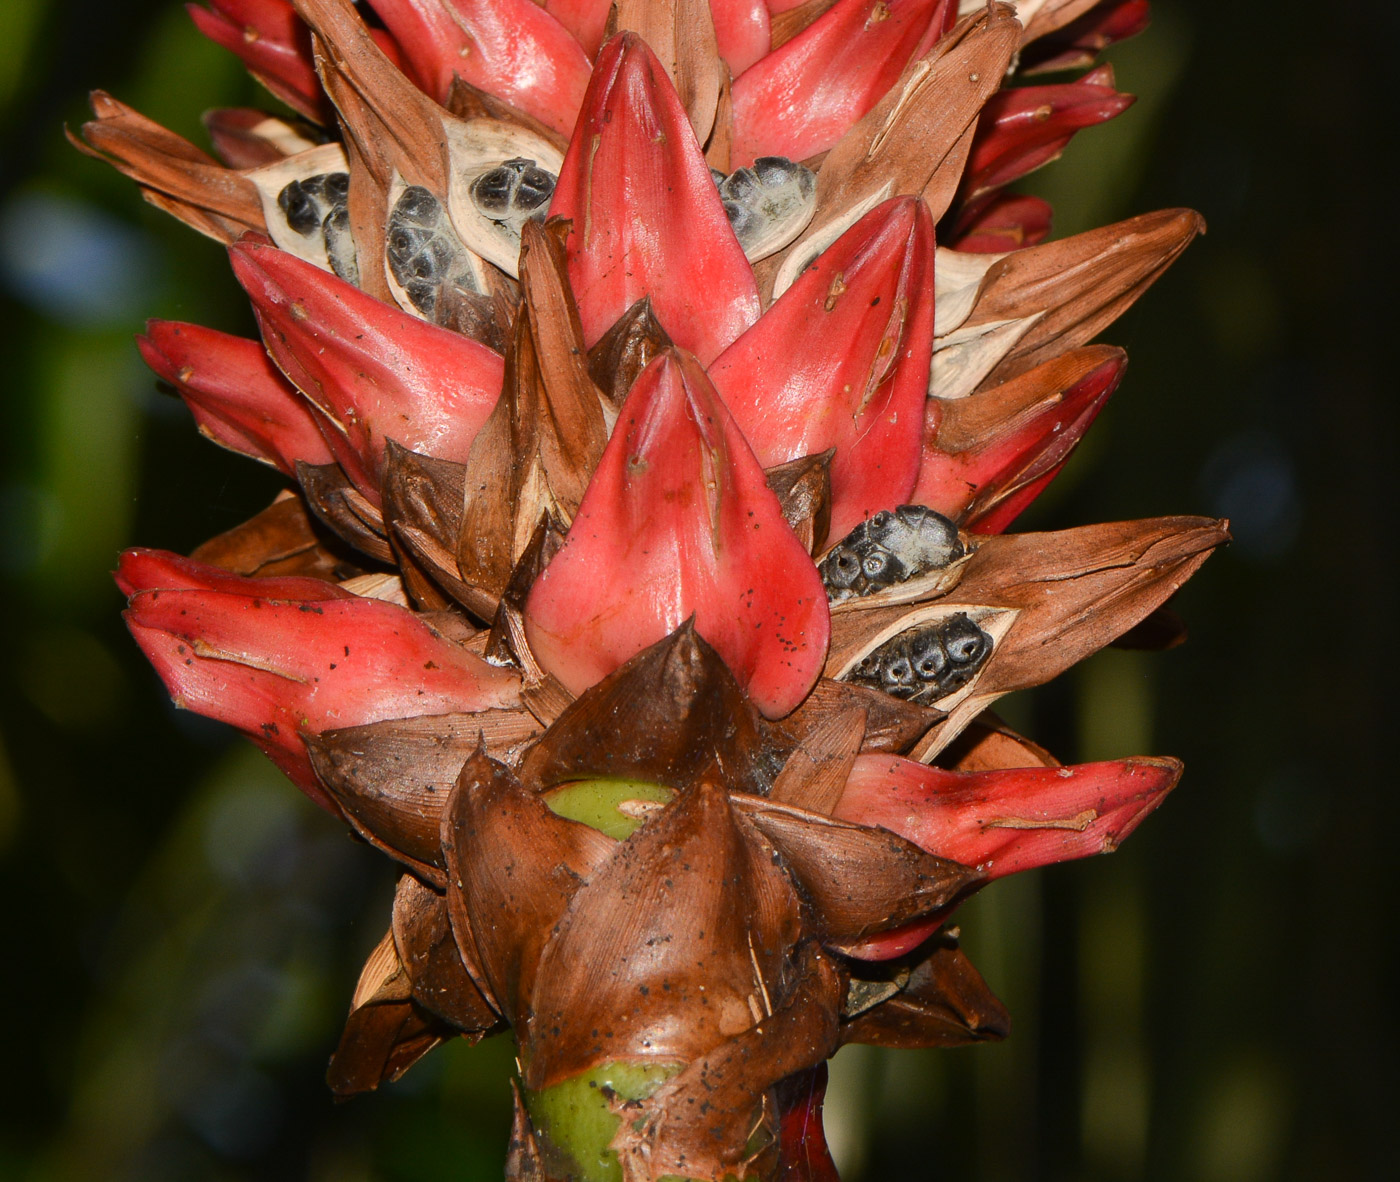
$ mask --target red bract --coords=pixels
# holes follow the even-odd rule
[[[277,363],[327,421],[324,434],[333,454],[362,493],[378,505],[379,493],[377,473],[387,438],[441,458],[465,461],[472,441],[498,398],[503,374],[502,356],[469,338],[437,327],[373,298],[328,272],[249,237],[229,248],[235,274],[252,300],[266,345]]]
[[[732,74],[737,77],[771,51],[771,32],[769,10],[763,0],[710,0],[710,7],[714,23],[719,54],[729,67]]]
[[[753,272],[735,236],[685,112],[666,73],[644,40],[627,32],[611,40],[599,56],[576,131],[565,157],[550,212],[574,220],[567,246],[569,273],[588,345],[595,343],[633,303],[649,294],[655,314],[674,341],[707,363],[759,317],[759,302]]]
[[[186,7],[200,32],[242,59],[251,73],[277,97],[307,117],[324,122],[331,110],[319,83],[312,58],[310,33],[288,0],[208,0],[209,9],[190,2]]]
[[[976,867],[990,878],[1113,850],[1164,798],[1180,777],[1181,763],[1173,759],[1138,758],[1062,767],[1036,767],[968,773],[949,771],[897,756],[865,755],[857,757],[834,815],[842,819],[889,829],[937,855]]]
[[[174,387],[192,411],[202,433],[227,448],[271,464],[292,475],[297,461],[325,465],[333,458],[303,397],[277,370],[260,343],[191,324],[154,320],[147,323],[147,335],[137,337],[138,348],[149,367]]]
[[[709,373],[765,468],[834,447],[830,535],[839,538],[868,515],[907,501],[917,475],[933,335],[934,228],[926,204],[909,197],[890,200],[868,213],[811,264],[761,319],[716,361]]]
[[[1008,183],[1057,158],[1078,130],[1109,120],[1130,107],[1136,97],[1115,91],[1112,66],[1101,67],[1068,84],[1007,89],[992,96],[984,106],[961,189],[966,200]]]
[[[301,734],[401,717],[486,710],[517,705],[518,678],[435,634],[409,611],[390,603],[357,597],[314,579],[248,579],[162,552],[132,551],[124,555],[117,582],[130,597],[125,619],[135,639],[164,681],[177,705],[235,726],[254,740],[313,801],[336,812],[316,779],[306,754]]]
[[[972,203],[959,216],[951,245],[957,250],[972,253],[1002,253],[1037,244],[1047,237],[1051,229],[1052,211],[1050,204],[1040,198],[1028,195],[997,193],[987,195],[990,199]]]
[[[841,0],[803,31],[738,77],[733,86],[734,132],[732,166],[749,166],[758,156],[775,155],[800,160],[828,149],[885,94],[911,59],[926,52],[950,26],[958,8],[954,0]]]
[[[613,0],[545,0],[543,7],[573,34],[590,57],[596,54],[602,43],[608,16]]]
[[[565,136],[571,132],[589,77],[589,60],[567,29],[532,0],[371,0],[374,8],[398,41],[421,87],[439,102],[446,100],[454,75],[508,102]]]
[[[994,388],[969,397],[995,405],[996,409],[975,420],[977,429],[965,448],[956,446],[963,441],[938,428],[944,411],[936,400],[929,403],[922,464],[913,497],[916,502],[927,505],[977,533],[1000,533],[1056,475],[1119,383],[1126,367],[1126,354],[1100,345],[1065,355]]]
[[[773,718],[788,713],[802,700],[820,675],[830,631],[826,595],[817,571],[785,520],[747,443],[695,359],[671,348],[655,359],[635,382],[563,547],[534,585],[526,605],[528,639],[540,663],[577,694],[695,615],[697,631],[718,651],[760,710]]]
[[[1099,53],[1112,44],[1136,35],[1146,29],[1150,20],[1150,5],[1148,0],[1106,0],[1092,6],[1080,17],[1031,45],[1023,61],[1028,69],[1040,72],[1073,68],[1091,64]]]

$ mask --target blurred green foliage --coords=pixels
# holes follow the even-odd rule
[[[827,1122],[848,1180],[1244,1182],[1390,1178],[1394,1155],[1382,1135],[1396,1106],[1394,776],[1384,771],[1395,634],[1392,594],[1394,378],[1384,379],[1390,198],[1376,165],[1384,59],[1399,30],[1393,7],[1352,5],[1344,21],[1299,0],[1263,7],[1160,0],[1153,30],[1112,52],[1120,86],[1143,96],[1119,121],[1085,133],[1028,187],[1054,200],[1061,234],[1166,204],[1201,207],[1212,231],[1106,339],[1131,348],[1130,375],[1065,474],[1020,524],[1024,529],[1176,511],[1229,513],[1239,540],[1179,597],[1192,642],[1166,655],[1106,652],[1054,685],[1007,704],[1007,717],[1068,760],[1170,751],[1189,763],[1178,795],[1112,858],[998,882],[959,915],[967,948],[1014,1014],[1008,1043],[937,1055],[846,1049],[836,1060]],[[0,534],[5,670],[0,721],[0,874],[6,926],[0,1178],[39,1182],[285,1179],[391,1182],[500,1177],[508,1115],[509,1041],[442,1049],[382,1093],[337,1107],[320,1080],[362,958],[384,929],[393,869],[303,801],[260,757],[211,724],[174,712],[123,630],[107,573],[121,547],[138,542],[184,551],[262,507],[279,480],[199,440],[179,403],[156,392],[129,339],[154,314],[252,333],[250,317],[218,249],[141,204],[130,184],[65,145],[60,126],[83,121],[83,89],[99,85],[198,142],[201,109],[266,101],[231,57],[196,36],[180,5],[164,0],[5,0],[0,5],[0,323],[6,367]]]

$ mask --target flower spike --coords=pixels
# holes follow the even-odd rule
[[[777,155],[799,160],[827,150],[881,98],[912,59],[923,55],[950,28],[958,10],[953,0],[841,0],[806,29],[736,79],[733,90],[734,122],[733,167],[750,166],[758,156]]]
[[[564,160],[550,213],[573,219],[568,251],[570,281],[577,297],[586,341],[591,348],[639,298],[650,295],[654,312],[674,341],[708,363],[759,317],[759,302],[752,270],[734,234],[686,114],[659,60],[636,34],[623,33],[608,43],[599,56],[577,129]]]
[[[917,474],[934,325],[934,228],[928,209],[920,199],[894,198],[871,211],[814,261],[756,324],[717,359],[709,374],[765,468],[833,448],[830,537],[840,538],[866,516],[907,501]]]
[[[772,718],[789,713],[805,697],[822,669],[830,626],[826,598],[818,573],[787,523],[739,429],[694,358],[670,348],[658,356],[635,382],[563,547],[533,586],[526,608],[528,638],[539,662],[577,694],[695,615],[697,630],[720,654],[762,712]]]
[[[128,551],[117,579],[131,599],[125,617],[133,635],[180,706],[234,725],[255,741],[315,802],[336,812],[312,771],[301,733],[358,725],[390,718],[517,706],[518,678],[437,635],[403,607],[349,595],[326,583],[318,600],[312,578],[249,579],[162,552]]]
[[[378,505],[378,470],[387,438],[446,459],[465,460],[473,439],[498,398],[503,371],[502,357],[467,337],[436,327],[371,297],[329,273],[258,240],[244,239],[229,250],[235,274],[251,298],[267,345],[277,363],[328,421],[326,436],[334,454],[363,494]]]
[[[531,0],[373,0],[373,7],[404,50],[411,72],[430,96],[443,103],[448,97],[454,76],[504,100],[562,135],[570,134],[588,82],[589,62],[580,46],[561,23]]]
[[[192,411],[201,432],[220,445],[271,464],[293,476],[298,459],[314,465],[334,462],[310,407],[273,364],[259,341],[244,339],[193,324],[154,320],[148,322],[146,335],[137,337],[138,348],[149,367],[161,378],[173,386]]]

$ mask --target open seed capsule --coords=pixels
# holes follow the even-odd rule
[[[542,137],[522,127],[489,120],[452,121],[445,126],[450,167],[450,189],[446,204],[453,229],[466,248],[517,279],[521,229],[527,220],[545,218],[564,157],[557,147]]]
[[[922,505],[902,505],[891,511],[884,509],[858,525],[828,552],[818,566],[830,600],[834,603],[871,594],[948,567],[965,556],[966,550],[956,527],[949,519]]]
[[[340,144],[330,143],[307,150],[245,173],[258,189],[268,232],[277,247],[351,282],[358,281],[354,244],[349,232],[348,203],[349,179],[344,151]]]
[[[484,290],[479,261],[463,244],[453,228],[444,205],[425,187],[396,185],[385,234],[387,275],[394,295],[401,305],[433,322],[443,292],[452,286],[477,293]]]
[[[815,210],[816,177],[812,171],[784,157],[759,157],[751,167],[740,168],[726,178],[712,169],[726,213],[747,258],[752,262],[767,257],[791,243],[807,226]]]
[[[943,620],[905,631],[888,640],[862,658],[844,680],[881,690],[895,697],[924,705],[933,705],[971,682],[993,651],[994,640],[964,613],[959,612]]]

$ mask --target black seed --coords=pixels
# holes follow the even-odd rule
[[[556,178],[545,170],[536,166],[532,163],[522,172],[514,204],[519,210],[533,210],[545,204],[552,198],[556,183]]]
[[[964,549],[953,522],[924,506],[906,505],[891,511],[880,511],[854,528],[827,556],[819,566],[830,598],[835,602],[854,596],[867,595],[919,575],[944,568],[963,556]],[[854,574],[850,565],[852,554],[860,565],[860,574]]]
[[[291,229],[303,235],[309,235],[320,228],[322,217],[319,203],[300,181],[292,181],[281,190],[278,197],[278,203]]]
[[[935,703],[968,684],[985,664],[994,647],[991,637],[963,613],[958,613],[941,622],[911,629],[892,638],[865,656],[844,679],[850,682],[880,689],[896,697],[926,705]]]

